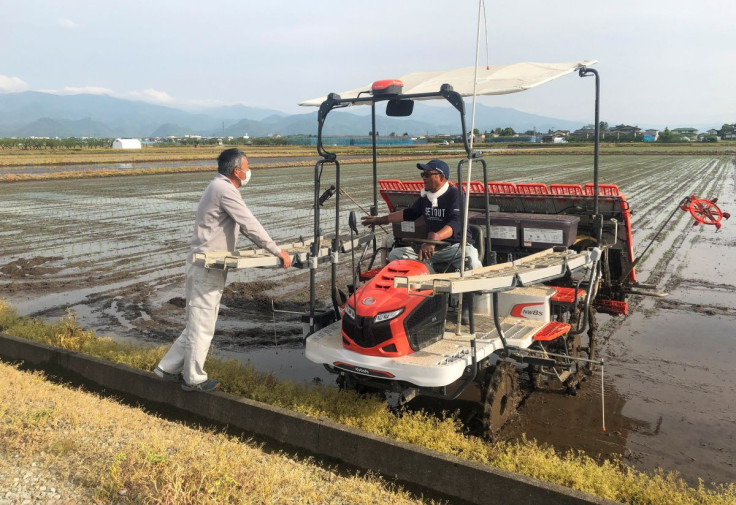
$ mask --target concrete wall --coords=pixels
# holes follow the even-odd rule
[[[23,361],[25,365],[85,379],[107,389],[136,397],[142,400],[172,407],[181,412],[191,414],[275,440],[293,447],[342,462],[464,501],[481,504],[608,504],[612,502],[534,479],[432,451],[337,424],[327,419],[319,419],[220,392],[211,393],[185,392],[176,384],[166,382],[149,373],[95,358],[34,343],[0,333],[0,358],[9,362]]]

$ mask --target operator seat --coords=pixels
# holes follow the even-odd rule
[[[481,226],[473,224],[468,224],[468,228],[472,237],[474,242],[474,246],[478,252],[478,256],[481,263],[483,262],[485,253],[485,235],[484,230]],[[440,263],[438,262],[433,264],[434,273],[444,273],[457,271],[448,263]],[[469,259],[466,255],[465,262],[466,269],[470,269]]]

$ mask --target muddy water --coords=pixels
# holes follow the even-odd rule
[[[601,318],[605,363],[603,383],[599,373],[592,377],[574,397],[554,392],[531,394],[520,408],[518,417],[501,434],[510,439],[526,434],[562,449],[583,449],[593,456],[619,455],[637,468],[678,470],[689,480],[728,482],[736,478],[736,419],[729,372],[736,357],[736,275],[729,253],[736,244],[736,221],[716,234],[712,227],[691,228],[691,218],[679,211],[638,268],[640,281],[654,283],[671,295],[664,299],[632,299],[629,317]],[[212,175],[198,173],[7,184],[0,185],[0,295],[24,313],[58,318],[68,306],[78,313],[80,322],[105,336],[168,345],[183,327],[183,261],[198,199]],[[258,368],[292,380],[332,383],[323,368],[304,359],[300,341],[301,321],[289,312],[304,310],[308,272],[255,271],[231,272],[213,346],[220,354],[252,363]],[[632,205],[635,249],[641,251],[682,197],[692,194],[707,197],[719,195],[721,208],[734,211],[734,166],[729,157],[615,156],[601,159],[601,181],[618,184]],[[292,168],[259,171],[255,167],[253,180],[243,192],[246,202],[278,241],[289,241],[312,234],[312,169]],[[579,156],[515,156],[489,158],[492,179],[520,182],[590,182],[590,160]],[[371,204],[369,165],[343,165],[343,223],[350,209],[360,212]],[[384,166],[385,178],[417,179],[417,170],[411,161]],[[323,229],[330,230],[334,224],[334,198],[322,207]],[[602,398],[605,402],[606,432],[602,431]],[[320,291],[325,293],[328,281],[320,276]],[[326,169],[324,184],[329,184],[333,173]]]
[[[617,374],[616,383],[630,396],[623,413],[657,426],[656,435],[630,436],[629,449],[646,464],[695,470],[706,480],[733,481],[736,476],[736,397],[731,379],[736,353],[736,266],[731,259],[736,241],[736,227],[728,221],[719,233],[712,227],[691,228],[691,219],[685,219],[684,241],[665,270],[661,284],[670,294],[666,299],[648,300],[617,329],[609,345],[610,361]],[[733,165],[726,169],[719,190],[719,204],[725,211],[736,209],[736,183]]]
[[[531,395],[521,408],[519,421],[505,432],[507,436],[519,436],[524,432],[560,448],[581,448],[590,454],[617,454],[638,468],[676,470],[695,485],[699,476],[707,482],[733,482],[736,477],[736,398],[730,378],[736,356],[736,268],[730,259],[736,240],[736,227],[728,222],[718,234],[713,227],[693,227],[689,215],[680,213],[639,270],[640,281],[657,283],[660,289],[670,294],[665,298],[632,299],[634,307],[629,316],[609,319],[601,331],[607,342],[604,351],[606,432],[602,425],[600,379],[598,374],[575,398],[552,393]],[[640,205],[660,207],[658,212],[639,214],[635,238],[642,250],[644,243],[641,231],[655,229],[683,195],[693,193],[705,197],[720,196],[719,205],[726,210],[736,209],[734,165],[727,161],[722,164],[704,164],[716,173],[709,177],[676,183],[686,191],[672,194],[668,206],[661,204],[654,189]]]

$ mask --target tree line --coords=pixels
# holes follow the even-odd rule
[[[0,150],[7,149],[37,150],[54,149],[103,149],[112,147],[113,138],[83,138],[72,137],[68,138],[0,138]],[[219,138],[190,138],[165,139],[156,142],[156,146],[176,146],[189,145],[193,146],[234,145],[283,146],[289,144],[289,137],[260,137],[249,139],[245,139],[241,137],[225,139]],[[612,132],[607,122],[600,121],[601,140],[608,142],[640,142],[644,140],[642,134]],[[482,132],[476,128],[473,133],[479,141],[478,135],[505,137],[524,136],[539,136],[545,133],[534,130],[528,130],[524,132],[517,132],[511,127],[498,128]],[[705,141],[714,142],[721,138],[732,138],[736,133],[736,123],[732,124],[725,124],[713,135],[704,136]],[[657,141],[662,143],[679,142],[684,141],[683,136],[666,128],[659,135]],[[430,142],[440,142],[450,139],[456,139],[460,136],[430,136],[426,139]],[[570,136],[576,141],[583,142],[595,140],[592,135],[585,138],[577,136]],[[397,136],[393,132],[388,136]],[[616,133],[615,139],[610,136]],[[554,133],[549,129],[548,134]],[[402,136],[409,136],[406,132]]]
[[[63,139],[55,138],[51,139],[43,138],[0,138],[0,149],[44,150],[47,149],[73,149],[96,148],[110,148],[114,139],[110,138],[77,138],[72,137]]]

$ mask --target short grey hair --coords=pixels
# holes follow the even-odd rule
[[[243,158],[247,158],[246,154],[241,150],[237,148],[230,148],[221,152],[217,159],[218,163],[218,172],[223,175],[228,176],[232,175],[235,170],[241,167]]]

